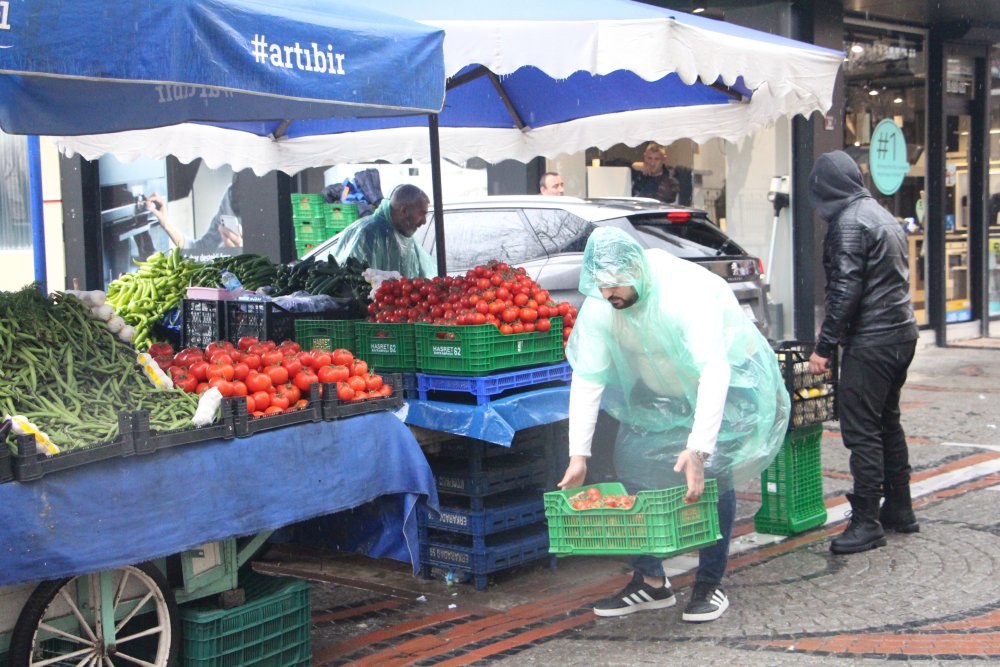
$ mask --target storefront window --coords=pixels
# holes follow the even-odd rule
[[[926,264],[923,250],[925,224],[925,121],[926,60],[923,34],[888,30],[857,24],[847,24],[844,48],[847,57],[843,69],[846,83],[844,149],[856,159],[866,177],[868,188],[883,206],[895,215],[908,234],[910,279],[914,308],[919,324],[927,324],[925,280]],[[902,183],[895,182],[892,187],[886,187],[880,178],[879,183],[886,191],[881,191],[872,177],[872,165],[869,160],[873,136],[879,123],[888,119],[899,128],[903,140],[893,147],[903,165]]]
[[[31,219],[29,199],[27,149],[26,137],[9,135],[0,132],[0,199],[0,251],[13,250],[26,250],[31,248]]]

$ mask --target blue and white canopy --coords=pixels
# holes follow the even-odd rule
[[[534,0],[479,1],[475,0],[373,0],[369,6],[445,30],[444,57],[449,84],[445,105],[439,117],[441,156],[459,162],[474,156],[493,162],[510,158],[522,160],[626,143],[633,146],[650,139],[666,144],[683,137],[702,142],[715,137],[736,141],[784,117],[828,111],[842,54],[767,33],[627,0],[576,0],[571,3],[547,3]],[[276,124],[185,125],[163,130],[61,140],[63,148],[92,158],[109,151],[124,157],[173,154],[186,161],[201,156],[211,165],[227,163],[235,168],[252,167],[260,173],[276,167],[291,174],[310,166],[374,160],[430,159],[426,116],[401,118],[309,120],[278,134]]]
[[[147,2],[128,0],[10,0],[0,3],[0,129],[12,134],[71,135],[169,127],[185,122],[272,121],[276,126],[307,118],[357,117],[438,112],[444,99],[443,30],[372,10],[344,0],[178,0]]]

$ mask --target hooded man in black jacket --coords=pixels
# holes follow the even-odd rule
[[[853,510],[847,529],[830,544],[833,553],[855,553],[886,545],[883,528],[907,533],[920,530],[911,506],[909,453],[900,419],[899,396],[915,351],[918,330],[911,303],[905,232],[900,223],[872,197],[854,160],[842,150],[820,155],[810,175],[810,198],[819,215],[828,223],[823,255],[826,280],[825,316],[810,363],[810,372],[824,372],[829,359],[842,347],[838,403],[843,442],[850,449],[850,467],[853,478],[853,493],[846,494]],[[880,510],[880,497],[886,497]]]

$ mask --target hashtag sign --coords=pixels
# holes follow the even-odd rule
[[[256,62],[261,64],[267,61],[267,55],[268,43],[265,36],[256,34],[251,42],[253,56]]]

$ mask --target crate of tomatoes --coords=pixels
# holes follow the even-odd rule
[[[575,322],[576,308],[567,302],[557,303],[528,275],[523,267],[512,267],[502,262],[492,261],[468,271],[464,276],[387,280],[374,292],[369,310],[369,325],[384,328],[382,344],[397,336],[389,327],[412,325],[415,351],[415,369],[423,372],[458,375],[481,375],[504,369],[555,363],[565,358],[563,348]],[[358,325],[358,339],[361,346],[363,326]]]
[[[650,555],[666,557],[709,546],[720,537],[717,507],[718,493],[716,480],[707,479],[702,497],[695,503],[685,503],[686,487],[681,486],[663,490],[640,491],[630,496],[621,483],[603,483],[575,489],[544,493],[545,513],[549,529],[550,553],[558,556],[579,555]]]

